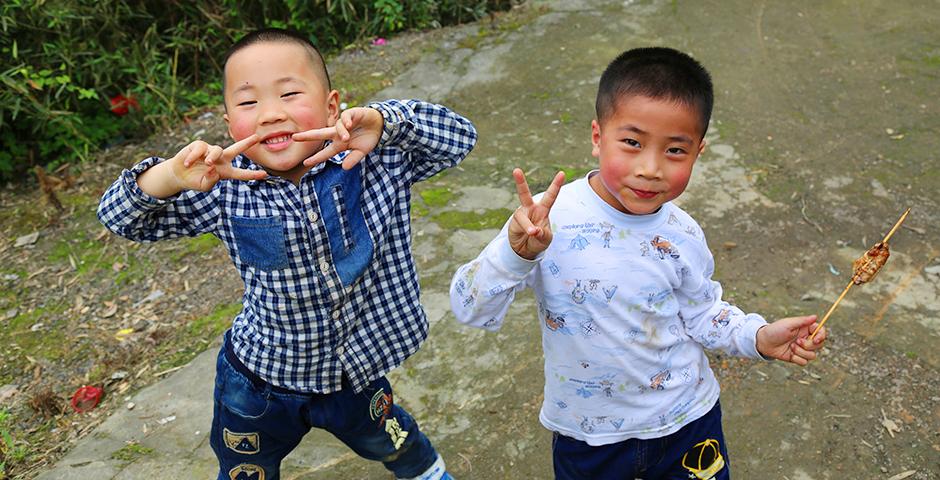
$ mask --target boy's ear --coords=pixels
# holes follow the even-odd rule
[[[696,158],[702,154],[707,144],[707,140],[703,138],[701,142],[700,143],[696,156]]]
[[[599,158],[600,148],[600,134],[601,136],[600,127],[598,122],[596,119],[592,121],[592,156]]]
[[[340,115],[340,94],[336,89],[329,92],[327,99],[328,119],[328,126],[334,126]]]
[[[227,131],[230,138],[234,141],[235,139],[231,129],[231,126],[229,117],[227,113],[223,113],[223,118],[228,128]]]

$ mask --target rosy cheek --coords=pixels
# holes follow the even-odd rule
[[[684,171],[683,172],[672,175],[669,182],[670,190],[673,195],[677,196],[683,192],[687,186],[690,180],[691,176],[691,171]]]
[[[232,120],[230,124],[230,129],[235,141],[238,141],[247,137],[255,133],[254,123],[242,120]]]

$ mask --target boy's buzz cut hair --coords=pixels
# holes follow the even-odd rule
[[[277,28],[265,28],[250,32],[232,45],[226,54],[223,65],[223,70],[229,59],[237,52],[251,45],[270,42],[291,43],[304,47],[308,52],[315,71],[328,92],[332,89],[329,74],[326,68],[325,62],[320,52],[312,42],[302,34],[296,31]],[[225,77],[223,73],[223,92]]]
[[[706,69],[689,55],[670,48],[660,47],[649,47],[627,50],[610,63],[601,76],[595,105],[598,122],[602,122],[614,112],[620,99],[630,96],[643,96],[655,99],[673,101],[694,108],[699,112],[703,138],[707,129],[713,105],[713,88],[710,75]]]

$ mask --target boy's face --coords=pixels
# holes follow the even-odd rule
[[[599,159],[600,174],[591,178],[590,183],[595,192],[610,205],[624,213],[643,215],[656,212],[662,204],[678,197],[685,189],[691,176],[693,164],[704,147],[699,115],[695,109],[678,103],[641,96],[622,97],[613,110],[600,124],[597,119],[592,122],[592,155]]]
[[[337,91],[328,91],[316,71],[309,52],[302,46],[286,42],[263,42],[248,46],[230,57],[225,68],[225,86],[224,99],[227,112],[224,117],[228,125],[229,134],[235,142],[257,133],[262,140],[244,153],[253,161],[262,166],[271,174],[297,181],[308,169],[301,162],[322,148],[323,142],[297,142],[290,139],[293,133],[334,125],[339,112],[339,95]]]

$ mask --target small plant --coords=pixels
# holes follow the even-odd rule
[[[17,445],[9,429],[9,422],[11,418],[11,414],[6,410],[0,410],[0,478],[6,478],[8,471],[8,467],[24,461],[28,454],[28,447]]]

